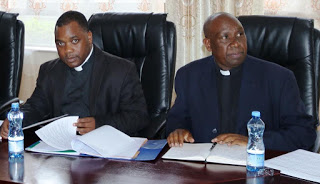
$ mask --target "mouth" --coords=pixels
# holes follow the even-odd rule
[[[69,63],[72,63],[76,61],[77,59],[77,57],[66,57],[66,61]]]
[[[228,55],[226,56],[236,59],[243,56],[243,52],[235,52],[233,53],[226,54]]]

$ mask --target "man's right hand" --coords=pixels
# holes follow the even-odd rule
[[[193,143],[194,141],[194,139],[192,135],[189,130],[183,129],[176,129],[175,131],[171,132],[167,138],[168,145],[171,147],[175,147],[180,146],[180,148],[183,144],[183,142],[188,142]]]
[[[9,131],[9,123],[8,119],[5,119],[1,127],[1,136],[3,139],[7,139]]]

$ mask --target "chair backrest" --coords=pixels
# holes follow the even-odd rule
[[[256,16],[239,16],[238,18],[244,27],[247,38],[248,46],[248,54],[268,61],[274,62],[287,68],[293,71],[297,81],[301,98],[305,105],[308,114],[314,116],[318,121],[318,88],[317,84],[319,77],[318,70],[319,66],[319,62],[315,62],[314,37],[314,27],[312,19],[303,19],[295,17]]]
[[[320,66],[320,31],[316,29],[314,31],[314,46],[315,54],[314,52],[315,70],[315,76],[319,76]],[[315,152],[320,152],[320,128],[318,125],[317,132],[317,138],[315,142],[315,144],[313,150]],[[316,92],[317,100],[317,107],[319,107],[319,96],[320,91],[319,89],[317,94]],[[320,86],[320,82],[319,78],[316,78],[316,82],[317,88],[318,90]]]
[[[320,31],[318,29],[314,29],[314,61],[315,73],[316,91],[317,89],[316,97],[317,107],[319,107],[319,103],[320,83],[319,77],[320,67]]]
[[[0,91],[0,105],[5,102],[11,99],[18,97],[20,86],[22,71],[24,51],[24,25],[21,21],[17,19],[18,14],[15,14],[3,12],[0,11],[0,59],[1,57],[0,66],[0,85],[2,89]]]
[[[294,74],[298,84],[301,98],[305,105],[308,114],[316,118],[315,126],[319,124],[319,119],[318,115],[319,107],[319,76],[320,58],[319,54],[320,50],[320,31],[314,28],[314,23],[312,19],[305,19],[294,17],[257,16],[240,16],[238,18],[244,27],[248,43],[248,54],[269,61],[274,62],[291,70]],[[318,151],[320,144],[320,132],[318,132],[318,136],[314,146],[313,151]]]
[[[141,136],[152,138],[163,138],[165,135],[165,119],[171,103],[172,91],[175,66],[176,48],[176,31],[173,23],[166,21],[166,14],[140,13],[98,13],[91,16],[89,20],[89,28],[93,34],[93,43],[101,49],[110,53],[129,60],[135,63],[139,74],[147,104],[149,113],[151,120],[151,125],[144,130],[140,132]]]

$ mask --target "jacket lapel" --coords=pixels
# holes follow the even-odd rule
[[[219,131],[220,127],[219,126],[219,119],[220,117],[218,109],[218,96],[217,92],[216,75],[216,66],[214,62],[213,57],[208,57],[207,64],[206,66],[209,66],[203,71],[199,71],[204,73],[203,74],[199,82],[200,91],[200,95],[204,97],[200,98],[203,100],[202,103],[204,106],[203,110],[204,110],[203,114],[206,118],[205,121],[205,126],[211,130],[215,129]]]
[[[56,87],[54,88],[53,97],[54,97],[53,101],[56,105],[54,107],[54,117],[57,116],[59,116],[61,111],[61,107],[62,99],[65,87],[66,77],[66,70],[69,68],[62,62],[64,61],[60,60],[59,59],[57,67],[58,65],[56,72],[55,70],[56,75],[53,82],[56,83]]]
[[[259,103],[254,100],[257,93],[260,94],[259,91],[261,90],[259,86],[260,75],[257,72],[256,68],[255,63],[252,59],[247,56],[247,57],[243,64],[242,77],[240,91],[238,107],[237,126],[237,133],[247,133],[246,125],[249,120],[251,116],[251,111],[254,110],[260,110],[258,109],[251,109],[253,108],[252,104],[257,103]]]
[[[100,90],[101,85],[103,77],[105,70],[104,72],[105,67],[103,65],[106,63],[102,62],[105,60],[103,56],[102,51],[96,48],[98,47],[94,46],[94,54],[93,67],[90,82],[90,89],[89,96],[90,94],[89,103],[89,107],[91,116],[94,116],[96,113],[96,98],[98,97],[98,93]]]

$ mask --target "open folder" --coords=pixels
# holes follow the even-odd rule
[[[246,146],[239,146],[237,145],[229,146],[225,144],[216,144],[212,150],[212,143],[184,143],[182,147],[172,147],[164,154],[162,158],[165,159],[183,160],[190,161],[201,161],[213,163],[229,164],[233,165],[237,165],[246,166]]]
[[[94,130],[86,134],[80,136],[76,134],[76,128],[72,125],[77,121],[78,117],[74,116],[70,116],[64,118],[58,119],[36,131],[36,133],[41,140],[26,148],[27,151],[30,151],[44,153],[68,155],[82,155],[106,158],[123,159],[151,160],[155,159],[166,143],[166,140],[149,141],[145,138],[131,137],[116,129],[109,125],[105,125]],[[138,157],[141,151],[144,159]]]

